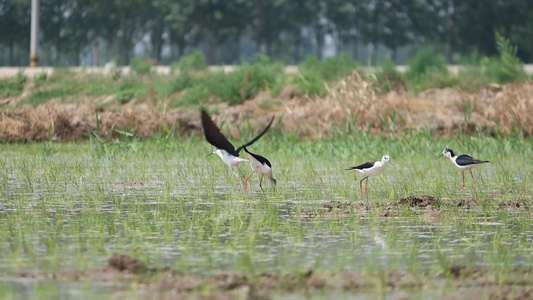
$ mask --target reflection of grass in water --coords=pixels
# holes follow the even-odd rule
[[[265,194],[259,191],[257,177],[252,177],[249,197],[245,200],[228,170],[216,157],[205,158],[204,154],[211,153],[211,146],[197,136],[183,140],[163,138],[146,141],[124,141],[125,146],[110,147],[108,151],[94,156],[95,148],[88,144],[51,144],[55,151],[43,155],[43,145],[3,145],[0,161],[1,228],[0,235],[2,266],[6,274],[13,275],[24,269],[46,272],[104,266],[113,252],[125,253],[146,261],[149,266],[170,266],[189,274],[208,274],[218,270],[232,270],[249,273],[297,271],[309,267],[321,273],[349,271],[358,271],[384,285],[388,269],[406,270],[419,279],[447,272],[456,264],[474,267],[481,265],[507,270],[513,267],[532,265],[529,233],[531,224],[529,207],[509,213],[498,205],[512,199],[531,204],[531,172],[532,142],[528,140],[459,137],[453,140],[438,140],[423,135],[396,139],[374,138],[358,134],[333,140],[301,141],[279,132],[266,137],[253,146],[253,151],[270,158],[279,184],[274,192],[269,185]],[[358,176],[342,169],[358,162],[380,158],[385,153],[390,154],[398,168],[390,167],[381,175],[371,178],[370,195],[373,208],[366,214],[330,215],[322,208],[324,203],[334,200],[355,203],[359,202]],[[440,217],[426,220],[419,212],[400,207],[396,216],[389,218],[379,217],[387,204],[408,196],[424,194],[436,196],[444,203]],[[463,192],[459,191],[462,175],[444,158],[435,160],[445,146],[492,162],[473,170],[478,181],[477,190],[470,192],[471,181]],[[475,197],[480,206],[470,209],[452,204],[454,199]],[[301,220],[301,213],[314,213],[317,217]],[[144,186],[117,185],[142,181]],[[242,139],[254,133],[241,130]],[[241,169],[248,171],[249,166],[242,164]],[[382,292],[377,284],[376,292]]]

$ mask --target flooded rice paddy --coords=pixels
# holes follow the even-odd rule
[[[334,294],[341,298],[373,298],[377,295],[393,298],[407,295],[417,297],[442,297],[449,286],[443,279],[459,266],[467,270],[487,270],[490,278],[512,273],[517,269],[533,271],[533,232],[531,215],[533,170],[531,142],[494,141],[499,144],[487,147],[487,141],[465,140],[455,147],[492,162],[472,170],[479,181],[474,190],[467,172],[465,189],[461,191],[461,173],[455,169],[447,158],[434,159],[448,143],[434,140],[421,140],[416,144],[403,141],[388,149],[381,140],[370,140],[354,152],[352,142],[304,142],[288,140],[259,144],[254,149],[272,162],[278,184],[276,188],[265,182],[265,192],[261,192],[257,175],[252,176],[248,195],[243,196],[242,187],[218,157],[204,157],[213,149],[195,137],[184,140],[133,141],[106,146],[91,144],[50,144],[2,145],[0,161],[0,297],[5,298],[144,298],[154,287],[145,283],[157,281],[150,277],[142,284],[121,280],[101,280],[76,273],[106,267],[114,253],[121,253],[142,261],[150,268],[168,269],[193,278],[216,278],[225,272],[257,277],[313,273],[331,277],[314,288],[313,296],[319,298]],[[363,207],[359,192],[360,176],[343,169],[373,159],[378,159],[387,152],[398,167],[389,166],[385,172],[369,181],[370,207]],[[386,283],[395,279],[391,271],[415,278],[417,282],[437,282],[430,288],[392,288]],[[266,297],[296,299],[305,297],[309,282],[302,289],[274,286]],[[356,273],[363,288],[353,291],[330,283],[332,278]],[[204,294],[217,294],[217,287],[190,289],[184,295],[193,297]],[[241,164],[241,177],[249,174],[249,165]],[[250,293],[236,291],[231,297],[248,297]],[[532,286],[521,284],[519,292],[530,291]],[[429,194],[432,201],[413,201]],[[332,281],[356,284],[344,277]],[[508,287],[498,280],[498,292]]]

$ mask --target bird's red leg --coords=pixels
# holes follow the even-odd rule
[[[264,188],[263,190],[262,185],[263,175],[261,175],[260,182],[259,186],[260,186],[261,189],[264,193]]]
[[[253,174],[254,173],[253,171],[246,177],[244,185],[244,192],[246,195],[247,189],[247,183],[249,179]]]
[[[473,175],[472,171],[470,170],[469,170],[473,180],[473,189],[475,189],[476,183],[476,179]]]
[[[462,188],[463,190],[465,186],[464,171],[462,171],[462,172],[462,176],[463,180]]]
[[[367,198],[367,207],[368,205],[369,199],[367,187],[368,183],[368,176],[365,183],[365,191]]]
[[[237,172],[235,171],[233,167],[231,169],[235,176],[237,181],[237,185],[240,186],[242,185],[242,182],[241,182]]]
[[[367,179],[365,178],[367,177],[363,178],[360,182],[360,188],[361,200],[364,201],[363,195],[363,191],[362,184],[363,180]]]

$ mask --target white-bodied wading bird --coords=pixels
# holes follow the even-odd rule
[[[460,170],[462,171],[462,175],[463,179],[462,190],[465,186],[464,171],[469,169],[473,182],[473,188],[475,188],[476,180],[472,173],[471,169],[480,165],[481,164],[490,162],[486,161],[475,159],[470,156],[465,154],[457,156],[453,151],[453,150],[449,148],[444,148],[442,155],[449,158],[452,163]]]
[[[252,172],[246,177],[244,185],[244,191],[246,194],[247,187],[247,183],[250,177],[255,173],[256,173],[260,176],[260,180],[259,185],[262,191],[264,191],[262,185],[262,181],[265,176],[269,178],[273,186],[277,185],[276,184],[276,179],[272,175],[272,166],[269,160],[264,157],[260,155],[249,152],[246,146],[242,146],[248,158]]]
[[[208,142],[215,147],[212,153],[208,155],[215,154],[219,156],[226,165],[227,164],[239,182],[239,177],[234,168],[238,166],[241,162],[248,161],[239,157],[240,151],[246,146],[250,146],[268,131],[274,119],[273,117],[267,126],[260,134],[250,141],[244,144],[236,149],[226,138],[220,131],[207,112],[202,109],[201,112],[201,119],[205,137]]]
[[[360,172],[364,177],[360,182],[360,186],[361,198],[364,202],[363,194],[362,181],[367,180],[365,184],[365,191],[367,198],[367,206],[369,201],[367,186],[369,177],[377,175],[384,171],[388,162],[392,164],[391,159],[389,155],[384,155],[380,161],[370,161],[363,164],[346,169],[347,170],[351,170]]]

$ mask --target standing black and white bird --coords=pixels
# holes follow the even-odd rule
[[[367,206],[369,200],[367,188],[368,180],[369,177],[377,175],[381,173],[385,170],[387,161],[388,162],[394,165],[390,160],[390,155],[384,155],[380,161],[370,161],[360,165],[346,169],[347,170],[351,170],[360,172],[364,177],[360,182],[360,186],[361,198],[364,202],[362,187],[362,181],[367,180],[365,184],[365,191],[367,198]]]
[[[462,175],[463,179],[462,190],[465,186],[464,171],[469,169],[473,182],[473,188],[475,188],[476,180],[472,173],[471,169],[484,163],[488,163],[490,161],[486,161],[475,159],[470,156],[465,154],[457,156],[453,151],[453,150],[449,148],[445,148],[443,151],[443,156],[448,157],[451,161],[458,169],[462,171]]]
[[[212,153],[208,155],[215,154],[219,156],[226,165],[228,165],[231,170],[234,174],[237,180],[240,178],[234,168],[238,166],[241,162],[248,161],[239,157],[240,151],[246,146],[252,145],[255,142],[266,133],[272,124],[274,116],[264,130],[260,134],[250,141],[244,144],[236,149],[226,138],[220,131],[207,112],[202,109],[201,112],[201,119],[205,137],[208,142],[215,147]]]
[[[246,177],[244,185],[244,193],[246,193],[247,187],[247,183],[250,177],[256,172],[260,177],[260,181],[259,185],[262,191],[264,191],[262,186],[262,182],[264,175],[270,179],[272,185],[276,186],[276,179],[272,175],[272,166],[269,160],[264,157],[260,155],[249,152],[246,146],[242,146],[248,158],[252,172]]]

